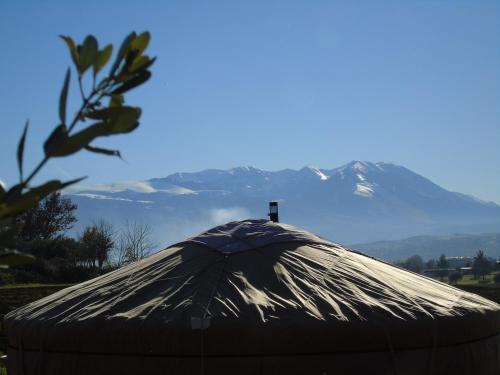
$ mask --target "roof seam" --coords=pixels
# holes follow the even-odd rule
[[[203,319],[207,318],[209,308],[210,308],[212,302],[215,295],[215,293],[220,283],[225,272],[226,267],[229,261],[229,257],[225,256],[227,257],[224,257],[225,262],[220,272],[219,278],[214,286],[208,301],[206,305],[205,310],[202,317]]]

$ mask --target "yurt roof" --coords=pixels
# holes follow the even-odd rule
[[[12,312],[4,319],[9,342],[13,349],[39,350],[40,346],[55,353],[96,353],[103,355],[200,356],[200,335],[203,336],[203,356],[277,356],[405,350],[462,345],[498,335],[500,328],[500,307],[493,302],[351,250],[295,227],[263,220],[246,220],[226,224],[174,245],[147,258],[92,280],[68,288]]]

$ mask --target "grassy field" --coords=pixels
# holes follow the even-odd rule
[[[474,279],[472,275],[466,275],[454,286],[464,290],[468,292],[474,293],[480,295],[485,298],[492,300],[500,305],[500,284],[494,283],[494,278],[497,272],[485,276],[485,278]]]
[[[483,278],[474,279],[473,275],[464,275],[462,281],[461,279],[458,283],[459,286],[463,285],[468,286],[487,286],[500,287],[500,285],[495,285],[494,280],[494,276],[499,272],[495,272],[485,276],[484,280]]]

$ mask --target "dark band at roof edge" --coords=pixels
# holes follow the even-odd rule
[[[343,354],[348,353],[352,354],[359,353],[388,353],[392,351],[385,344],[384,347],[371,348],[356,350],[354,349],[325,352],[323,351],[319,352],[287,353],[260,353],[238,354],[204,354],[204,357],[213,358],[228,358],[251,357],[284,357],[307,356],[328,355]],[[126,353],[104,352],[67,351],[49,350],[45,349],[43,351],[47,353],[62,354],[87,355],[103,355],[129,357],[153,357],[176,358],[199,358],[200,354],[182,354],[178,355],[172,354],[167,355],[163,354],[149,353]],[[452,343],[442,344],[435,344],[424,346],[420,345],[418,346],[396,347],[392,349],[400,351],[406,351],[423,350],[431,348],[441,349],[454,347],[471,344],[492,339],[496,337],[500,337],[500,331],[480,338]],[[17,351],[21,350],[24,351],[41,352],[39,348],[21,348],[11,345],[7,347]]]

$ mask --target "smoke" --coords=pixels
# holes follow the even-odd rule
[[[156,250],[160,250],[175,243],[179,242],[203,232],[211,228],[231,221],[244,220],[252,217],[250,210],[244,207],[236,206],[209,208],[201,208],[196,211],[183,212],[178,208],[157,205],[139,204],[132,202],[103,199],[93,199],[76,195],[70,196],[78,205],[77,215],[78,221],[68,234],[77,237],[85,227],[102,218],[112,223],[117,231],[121,229],[125,220],[150,225],[153,231],[152,238],[157,245]]]
[[[247,219],[250,217],[250,212],[246,209],[242,207],[232,207],[230,208],[223,208],[213,209],[209,211],[209,219],[212,225],[218,225],[226,223],[231,221],[235,221]]]
[[[218,225],[224,224],[228,222],[247,219],[251,217],[250,211],[243,207],[231,207],[227,208],[217,208],[202,211],[196,219],[192,217],[183,217],[174,214],[166,215],[157,214],[148,216],[144,218],[152,225],[156,241],[164,247],[196,235]]]

